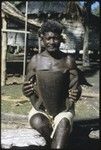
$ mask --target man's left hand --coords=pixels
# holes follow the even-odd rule
[[[75,102],[80,98],[82,89],[81,88],[80,86],[78,89],[70,89],[69,92],[69,98],[73,100]]]

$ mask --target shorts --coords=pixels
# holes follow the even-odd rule
[[[31,117],[36,114],[39,113],[40,113],[46,116],[49,120],[52,125],[53,129],[52,133],[51,134],[51,138],[53,138],[54,134],[59,123],[63,118],[67,118],[69,120],[70,124],[71,127],[70,132],[72,131],[73,121],[75,115],[75,111],[76,110],[72,109],[66,112],[61,112],[57,115],[56,115],[53,120],[53,117],[50,115],[46,113],[48,112],[37,111],[33,106],[30,112],[29,111],[28,121],[30,121]]]

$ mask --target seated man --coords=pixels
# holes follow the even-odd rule
[[[46,22],[41,26],[40,34],[44,44],[45,49],[42,53],[34,55],[28,65],[27,70],[26,80],[23,85],[23,91],[24,95],[30,98],[33,107],[29,114],[29,122],[32,128],[37,130],[46,140],[47,144],[51,145],[51,148],[58,149],[67,148],[69,136],[72,130],[73,119],[75,114],[75,104],[79,98],[81,94],[81,88],[78,76],[78,69],[76,65],[75,60],[71,55],[63,53],[59,49],[61,41],[63,40],[61,34],[63,29],[61,24],[55,21],[50,20]]]

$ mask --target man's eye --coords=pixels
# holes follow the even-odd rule
[[[48,41],[52,39],[55,40],[59,40],[59,38],[58,37],[55,37],[51,38],[47,38]]]
[[[54,37],[55,40],[59,40],[59,37]]]
[[[48,38],[45,40],[50,40],[52,38]]]

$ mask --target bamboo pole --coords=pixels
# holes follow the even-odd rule
[[[2,47],[1,60],[2,61],[1,64],[1,86],[4,86],[6,83],[6,61],[7,47],[7,33],[3,33],[2,31]],[[2,11],[2,28],[5,29],[6,29],[7,25],[7,23],[5,19],[5,15]]]
[[[27,54],[27,21],[28,17],[27,19],[28,6],[28,1],[26,1],[26,7],[25,20],[25,41],[24,52],[24,56],[23,69],[23,82],[25,80],[26,70],[27,57],[26,52]]]
[[[19,33],[24,33],[25,34],[25,31],[21,30],[8,29],[3,29],[0,31],[4,32],[8,32]],[[27,31],[26,32],[28,34],[31,32]]]

